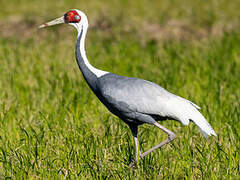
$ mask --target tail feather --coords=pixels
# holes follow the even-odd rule
[[[204,117],[196,108],[196,105],[194,104],[195,109],[194,107],[192,110],[191,117],[189,119],[192,121],[198,126],[205,138],[207,138],[212,135],[217,136],[216,133],[208,122]],[[191,105],[193,105],[192,102]]]
[[[199,111],[195,110],[195,112],[194,112],[192,117],[191,120],[198,126],[205,138],[209,138],[207,137],[213,135],[216,136],[217,136],[215,132],[211,126]]]
[[[190,101],[187,101],[196,108],[199,109],[201,109],[201,107],[200,107],[194,103]]]
[[[198,126],[205,138],[212,135],[217,136],[215,132],[211,126],[201,113],[197,110],[201,108],[192,102],[180,97],[178,97],[171,105],[175,110],[173,115],[172,113],[172,117],[180,121],[185,125],[188,125],[190,120],[192,121]]]

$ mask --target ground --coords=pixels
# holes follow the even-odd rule
[[[230,2],[226,0],[194,1],[185,0],[159,1],[150,2],[145,0],[121,1],[76,1],[70,0],[56,1],[1,0],[0,5],[0,164],[0,177],[18,179],[19,177],[33,179],[43,179],[56,177],[60,179],[77,177],[89,179],[200,179],[238,179],[240,172],[239,152],[240,144],[239,132],[240,122],[240,72],[240,20],[240,3],[236,0]],[[175,133],[177,137],[173,142],[145,157],[133,171],[128,166],[134,156],[134,142],[129,128],[121,121],[110,113],[105,108],[89,89],[80,72],[75,61],[74,52],[76,37],[75,29],[66,25],[60,25],[55,27],[38,30],[38,25],[61,16],[71,8],[80,9],[87,14],[90,26],[86,42],[86,51],[90,62],[95,66],[101,69],[122,75],[141,78],[155,82],[175,94],[179,95],[192,101],[201,107],[201,112],[211,124],[218,136],[205,139],[194,123],[186,126],[174,121],[167,121],[160,123]],[[142,125],[139,130],[140,150],[144,151],[165,139],[166,135],[158,129],[149,125]]]

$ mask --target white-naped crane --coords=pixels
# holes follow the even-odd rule
[[[88,28],[88,20],[86,15],[80,10],[73,9],[69,11],[63,16],[38,27],[41,28],[63,23],[69,24],[75,27],[78,32],[77,40],[75,52],[78,65],[88,85],[94,93],[107,108],[111,112],[117,116],[127,124],[130,128],[135,141],[136,155],[136,160],[137,162],[145,156],[160,147],[172,141],[176,136],[173,132],[164,127],[157,122],[168,119],[178,121],[187,126],[192,120],[200,129],[203,134],[206,138],[212,135],[216,136],[215,132],[211,126],[199,111],[197,110],[201,108],[192,102],[169,92],[155,83],[141,79],[117,75],[112,73],[100,70],[92,66],[88,60],[85,51],[85,40]],[[168,138],[164,141],[154,147],[143,153],[140,152],[137,136],[138,132],[138,126],[145,123],[154,125],[163,131],[168,134]],[[134,164],[132,160],[131,166]]]

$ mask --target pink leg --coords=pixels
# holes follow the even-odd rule
[[[155,146],[147,151],[141,154],[140,153],[140,157],[141,159],[153,151],[159,148],[173,140],[176,136],[174,133],[161,125],[159,123],[155,122],[154,125],[158,127],[160,129],[164,131],[164,132],[168,134],[168,139],[167,139],[159,144]]]

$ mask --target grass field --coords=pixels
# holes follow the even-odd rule
[[[34,1],[22,0],[1,0],[0,7],[0,179],[8,178],[17,179],[62,179],[66,178],[97,179],[240,179],[240,131],[240,11],[240,1],[215,0],[205,1],[176,0],[151,2],[146,0],[136,1],[98,1],[48,0]],[[202,114],[206,117],[218,134],[218,138],[212,137],[206,140],[194,124],[186,126],[174,121],[166,121],[161,124],[176,133],[177,138],[171,143],[145,157],[135,169],[131,170],[128,166],[135,153],[134,142],[130,131],[124,123],[110,113],[97,99],[87,86],[76,64],[74,53],[76,34],[74,29],[66,25],[40,30],[37,29],[38,25],[62,15],[71,8],[81,9],[88,15],[90,26],[87,38],[87,56],[91,63],[98,68],[118,74],[146,79],[155,82],[171,92],[191,100],[200,106]],[[165,139],[167,136],[151,125],[143,125],[139,129],[140,150],[144,151]]]

